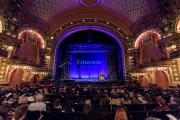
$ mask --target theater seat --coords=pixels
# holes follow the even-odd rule
[[[143,104],[129,104],[131,105],[127,104],[125,105],[124,105],[127,109],[129,111],[144,111],[144,109],[145,109]]]
[[[40,111],[28,111],[27,115],[26,116],[25,120],[39,120],[40,115]]]
[[[164,111],[158,112],[153,111],[149,112],[148,116],[150,116],[162,119],[163,120],[169,120],[169,118],[165,115],[168,114],[172,114],[176,111]]]
[[[158,104],[145,104],[145,110],[152,110],[157,107],[158,107]]]
[[[80,119],[80,114],[78,113],[64,113],[56,112],[52,112],[50,113],[45,113],[43,117],[43,120],[80,120],[79,117]]]
[[[145,119],[147,116],[147,112],[145,111],[138,111],[136,112],[129,112],[128,115],[129,120],[145,120]]]

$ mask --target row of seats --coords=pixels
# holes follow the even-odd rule
[[[43,112],[41,113],[37,111],[33,111],[35,112],[28,112],[27,117],[26,115],[26,120],[38,120],[41,114],[43,115],[42,120],[114,120],[115,113],[109,112],[106,113],[102,112],[97,112],[93,111],[88,114],[82,113],[83,112],[76,113],[72,113],[48,112]],[[148,117],[155,117],[159,118],[163,120],[168,120],[168,116],[167,118],[166,114],[171,114],[177,117],[180,113],[180,111],[164,111],[160,112],[148,111],[138,111],[134,112],[128,112],[128,116],[129,120],[143,120]]]
[[[124,104],[124,108],[128,111],[130,112],[135,111],[147,111],[152,110],[157,107],[158,107],[158,104]],[[83,108],[84,104],[76,104],[75,103],[74,108],[77,112],[83,112]],[[117,107],[118,106],[112,105],[113,106],[110,105],[105,107],[108,109],[110,110],[108,111],[114,111]],[[50,106],[52,105],[47,105]]]

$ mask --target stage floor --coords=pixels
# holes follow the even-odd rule
[[[86,86],[90,85],[95,86],[100,86],[98,85],[102,86],[117,85],[119,86],[124,85],[125,81],[123,80],[103,80],[103,81],[98,79],[94,80],[95,79],[78,79],[77,81],[75,80],[70,79],[72,80],[50,80],[50,84],[51,83],[58,85],[72,86],[75,85]]]
[[[106,80],[94,79],[76,79],[73,81],[78,82],[109,82],[111,80]]]

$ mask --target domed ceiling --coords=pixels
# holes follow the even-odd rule
[[[120,12],[127,16],[132,22],[136,21],[139,17],[141,17],[150,13],[150,7],[148,4],[147,0],[99,0],[98,5],[116,10],[118,12]],[[83,0],[35,0],[32,2],[32,6],[30,10],[30,13],[41,18],[42,20],[46,21],[58,12],[62,10],[63,10],[74,7],[81,6]]]
[[[146,18],[150,17],[153,19],[155,18],[150,15],[156,15],[157,11],[156,10],[156,0],[26,0],[25,3],[25,12],[29,14],[27,15],[34,16],[37,22],[39,18],[39,20],[45,23],[44,26],[51,26],[58,21],[61,21],[59,17],[56,17],[56,15],[67,18],[68,17],[72,15],[65,12],[66,11],[70,12],[68,11],[75,12],[72,10],[76,10],[75,11],[79,8],[84,8],[79,12],[83,13],[85,9],[88,10],[95,10],[90,14],[96,13],[95,9],[93,8],[100,8],[110,19],[111,13],[116,16],[118,16],[122,18],[124,23],[121,23],[129,29],[129,31],[133,32],[135,27],[141,28],[138,26],[142,23],[142,25],[145,23],[140,22]],[[119,18],[115,18],[117,21],[122,22]],[[102,15],[100,11],[98,15]],[[31,19],[31,17],[30,16],[27,20]],[[75,13],[78,14],[78,12]],[[53,26],[52,29],[54,29]]]

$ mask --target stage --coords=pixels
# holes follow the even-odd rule
[[[69,80],[73,80],[74,82],[83,83],[81,82],[87,83],[91,82],[93,83],[106,82],[110,82],[116,80],[123,80],[124,78],[124,69],[122,51],[120,47],[118,46],[116,42],[111,41],[109,40],[113,39],[105,34],[95,31],[91,31],[91,35],[90,36],[88,31],[84,31],[80,33],[82,34],[76,33],[75,35],[71,36],[70,36],[59,46],[57,54],[57,61],[55,65],[55,80],[60,81]],[[78,36],[78,40],[74,38]],[[99,38],[100,35],[103,38]]]

